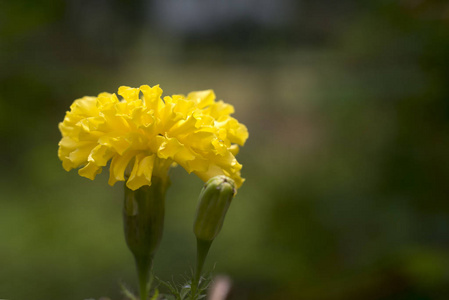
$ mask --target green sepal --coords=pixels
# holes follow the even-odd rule
[[[125,197],[123,213],[124,226],[125,236],[128,247],[134,255],[143,256],[153,256],[160,243],[162,237],[165,211],[165,193],[167,188],[167,184],[157,177],[152,177],[152,186],[144,186],[134,191],[130,189],[125,185]]]
[[[163,179],[153,176],[151,186],[144,186],[134,191],[130,189],[125,185],[125,196],[123,212],[124,229],[126,242],[128,247],[134,255],[139,279],[140,293],[141,300],[147,299],[150,287],[150,273],[152,266],[153,258],[162,238],[165,209],[165,194],[169,184],[168,179]]]

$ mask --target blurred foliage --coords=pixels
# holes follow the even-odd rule
[[[121,218],[122,186],[107,186],[107,171],[93,182],[63,170],[56,154],[60,137],[57,126],[74,99],[104,91],[114,92],[121,85],[160,84],[167,94],[213,88],[218,96],[235,105],[237,118],[249,127],[250,139],[239,155],[247,181],[239,192],[230,210],[222,232],[212,248],[208,262],[209,269],[216,262],[215,272],[229,274],[234,281],[233,299],[408,299],[446,299],[449,295],[449,184],[449,58],[449,6],[446,1],[413,0],[391,1],[291,1],[295,18],[281,26],[261,26],[242,19],[205,35],[172,35],[152,19],[155,1],[4,1],[0,3],[0,127],[1,148],[0,245],[0,297],[7,299],[83,299],[105,296],[120,300],[118,281],[135,282],[133,262],[123,240]],[[189,273],[194,261],[193,217],[201,181],[178,168],[172,171],[172,184],[167,197],[166,232],[156,259],[155,272],[160,278],[170,280],[172,275]]]

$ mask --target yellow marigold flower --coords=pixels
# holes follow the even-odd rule
[[[59,146],[58,155],[66,171],[82,166],[78,173],[82,176],[93,180],[111,159],[109,183],[111,185],[118,181],[127,181],[128,188],[135,190],[145,185],[151,185],[151,176],[165,177],[171,164],[179,164],[189,173],[193,172],[204,181],[218,175],[225,175],[233,179],[239,188],[243,182],[240,173],[242,166],[234,157],[238,152],[238,145],[243,145],[248,137],[247,128],[230,115],[234,112],[233,106],[220,101],[215,101],[215,93],[211,90],[191,92],[187,96],[175,95],[161,99],[162,89],[157,85],[153,87],[144,85],[139,88],[119,87],[118,94],[124,99],[120,100],[115,94],[102,93],[95,97],[85,97],[75,100],[66,114],[64,120],[59,126],[62,136]]]

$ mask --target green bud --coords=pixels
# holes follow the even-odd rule
[[[234,181],[230,178],[222,175],[211,178],[204,186],[200,194],[194,225],[194,232],[198,240],[209,241],[213,241],[220,231],[222,227],[227,211],[236,192]]]

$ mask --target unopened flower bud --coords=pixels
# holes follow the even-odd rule
[[[205,185],[200,194],[194,226],[194,232],[198,240],[211,241],[218,235],[222,227],[227,211],[236,192],[234,181],[230,178],[222,175],[211,178]]]

